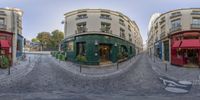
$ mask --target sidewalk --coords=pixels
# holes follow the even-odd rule
[[[159,58],[155,58],[155,64],[154,62],[154,58],[150,57],[152,58],[148,57],[150,62],[152,63],[152,69],[158,74],[162,76],[163,76],[163,75],[171,78],[177,80],[183,80],[190,81],[195,85],[200,85],[200,69],[198,68],[186,68],[179,66],[171,65],[168,61],[167,64],[167,69],[166,71],[166,66]]]
[[[105,77],[113,75],[120,73],[122,73],[126,71],[135,63],[136,59],[140,58],[137,55],[135,59],[134,57],[129,60],[125,61],[126,62],[119,63],[118,68],[117,67],[117,63],[107,65],[107,66],[105,65],[101,66],[103,65],[97,66],[92,66],[90,65],[89,67],[85,65],[84,64],[81,68],[81,73],[80,70],[80,65],[67,61],[60,61],[57,59],[51,56],[49,56],[50,59],[66,70],[78,75],[82,76],[93,77]]]
[[[27,74],[33,69],[34,65],[34,63],[37,61],[35,60],[33,55],[27,55],[27,60],[23,61],[19,61],[19,62],[12,66],[11,65],[10,71],[10,75],[8,75],[8,69],[0,69],[0,84],[3,85],[9,84],[9,82],[13,81],[13,80],[21,78],[21,77],[26,75]],[[30,58],[30,64],[29,61],[29,56]]]

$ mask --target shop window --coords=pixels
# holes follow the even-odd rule
[[[69,52],[73,52],[73,41],[71,41],[67,43],[67,51]]]
[[[77,55],[80,55],[85,56],[86,54],[85,47],[86,43],[84,42],[80,42],[78,43],[77,44]]]

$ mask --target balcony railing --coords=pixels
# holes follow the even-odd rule
[[[173,14],[169,17],[172,18],[178,17],[183,15],[180,13],[175,13],[177,14]]]
[[[89,17],[87,16],[80,16],[82,17],[77,17],[76,20],[85,19]]]
[[[76,31],[75,32],[76,34],[81,33],[87,32],[87,28],[83,27],[79,28],[78,27]]]
[[[178,25],[178,26],[170,28],[170,34],[172,32],[181,31],[182,30],[181,25]]]
[[[120,21],[119,23],[124,26],[125,26],[125,23]]]
[[[100,16],[100,19],[104,19],[111,20],[113,19],[110,17],[104,16]]]
[[[101,32],[110,33],[112,34],[112,30],[111,32],[110,27],[104,27],[100,28]]]
[[[191,24],[191,29],[200,29],[200,24]]]
[[[163,37],[167,37],[166,36],[165,32],[164,32],[160,34],[160,39],[165,38]]]
[[[0,24],[0,30],[6,30],[7,26],[4,24]]]

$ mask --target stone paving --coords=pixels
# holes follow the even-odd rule
[[[22,60],[17,62],[17,63],[12,66],[11,65],[10,71],[10,75],[8,75],[8,69],[0,69],[0,83],[1,85],[5,85],[9,84],[14,80],[18,79],[24,76],[30,72],[33,68],[36,60],[34,57],[34,55],[27,55],[27,58],[26,59],[22,61]]]
[[[117,73],[122,73],[130,68],[135,62],[138,58],[137,56],[132,58],[131,59],[118,64],[117,63],[104,65],[94,66],[96,65],[89,65],[91,66],[87,65],[88,66],[84,65],[80,65],[67,61],[60,61],[54,57],[49,56],[51,60],[52,60],[59,65],[66,70],[71,72],[75,74],[77,74],[81,76],[94,77],[106,77],[112,75],[119,74]]]
[[[192,85],[200,85],[200,68],[186,68],[178,66],[172,65],[168,62],[166,64],[162,62],[159,58],[155,58],[155,62],[154,63],[154,58],[152,57],[148,57],[149,60],[150,58],[152,65],[152,69],[157,73],[160,75],[164,75],[176,80],[183,80],[190,81],[194,84]]]

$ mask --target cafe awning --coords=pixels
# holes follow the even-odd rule
[[[181,43],[181,41],[176,41],[174,42],[172,47],[175,48],[179,48]]]
[[[200,48],[200,40],[196,39],[190,39],[188,40],[182,40],[182,42],[180,48]]]
[[[9,48],[10,46],[8,42],[8,40],[0,40],[0,47],[3,48]]]

